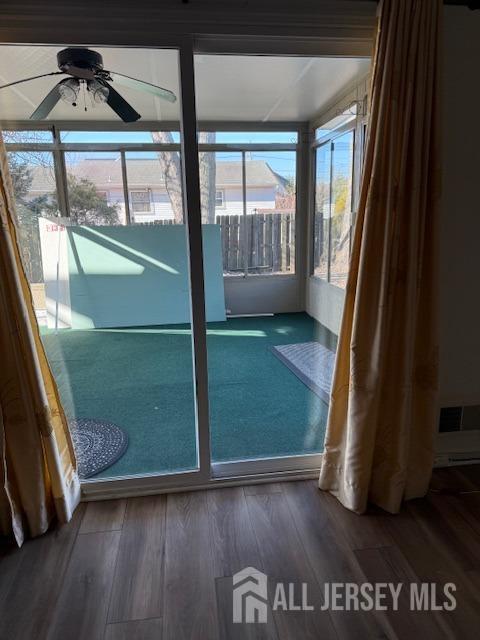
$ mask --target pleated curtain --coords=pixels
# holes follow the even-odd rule
[[[368,130],[361,188],[344,309],[333,381],[331,401],[319,487],[336,495],[344,506],[358,513],[364,512],[369,501],[394,514],[400,509],[402,500],[422,496],[427,492],[433,464],[437,421],[438,355],[438,298],[437,234],[439,210],[441,157],[440,152],[439,64],[442,0],[382,0],[379,6],[378,29],[373,67]]]
[[[14,536],[19,546],[28,537],[36,536],[45,532],[55,518],[62,523],[70,519],[80,498],[80,486],[73,447],[66,420],[59,398],[57,387],[49,367],[40,337],[29,287],[23,268],[17,241],[15,207],[5,148],[0,133],[0,204],[1,226],[0,249],[0,535]]]

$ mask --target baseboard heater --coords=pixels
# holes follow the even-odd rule
[[[476,463],[480,463],[480,431],[464,431],[444,433],[438,434],[434,466],[440,467],[469,464]]]
[[[227,311],[227,319],[234,318],[245,318],[266,317],[272,317],[276,314],[270,313],[266,313],[244,314],[232,314]]]
[[[440,467],[480,463],[480,405],[448,407],[442,408],[440,413],[439,432],[437,439],[435,462],[435,466]]]

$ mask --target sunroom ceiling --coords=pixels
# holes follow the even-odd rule
[[[358,78],[368,73],[370,61],[365,59],[250,56],[196,56],[196,79],[197,107],[200,118],[209,120],[282,121],[306,121],[312,118],[328,105]]]
[[[305,121],[317,114],[353,82],[367,73],[370,64],[368,60],[351,58],[325,58],[246,56],[222,56],[198,55],[195,60],[197,104],[198,119],[205,120],[265,122],[284,121]],[[176,51],[144,49],[91,47],[103,55],[105,68],[123,73],[168,88],[180,96]],[[62,47],[40,46],[0,46],[0,85],[23,78],[57,70],[56,54]],[[36,80],[0,91],[0,120],[26,120],[59,78],[54,76]],[[179,102],[171,104],[154,97],[122,86],[117,88],[141,115],[143,120],[179,120]],[[60,100],[48,119],[56,120],[117,121],[117,116],[104,104],[93,107],[87,98],[85,112],[82,98],[76,108]]]

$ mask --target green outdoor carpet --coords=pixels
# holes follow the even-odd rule
[[[97,477],[106,477],[185,470],[195,466],[195,437],[190,326],[182,325],[113,329],[44,331],[42,336],[68,418],[93,418],[114,422],[128,433],[130,445],[124,456]],[[296,313],[264,317],[231,319],[208,325],[209,387],[212,455],[214,461],[222,461],[317,452],[322,452],[327,412],[327,406],[277,358],[268,350],[271,346],[316,340],[333,349],[332,335],[306,314]]]

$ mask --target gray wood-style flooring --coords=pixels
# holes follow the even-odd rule
[[[299,481],[80,504],[72,522],[24,545],[21,551],[5,544],[0,547],[0,640],[256,640],[311,639],[370,640],[380,638],[476,639],[480,637],[480,465],[435,471],[428,497],[409,502],[396,517],[375,509],[360,517],[342,508],[334,498],[318,490],[315,481]],[[440,595],[445,584],[455,582],[457,607],[454,611],[410,611],[407,590],[401,592],[398,611],[322,610],[325,583],[434,583]],[[248,566],[267,573],[269,588],[268,618],[266,624],[234,624],[232,620],[232,575]],[[296,605],[300,600],[302,582],[314,611],[284,611],[273,602],[276,583],[294,583]]]

